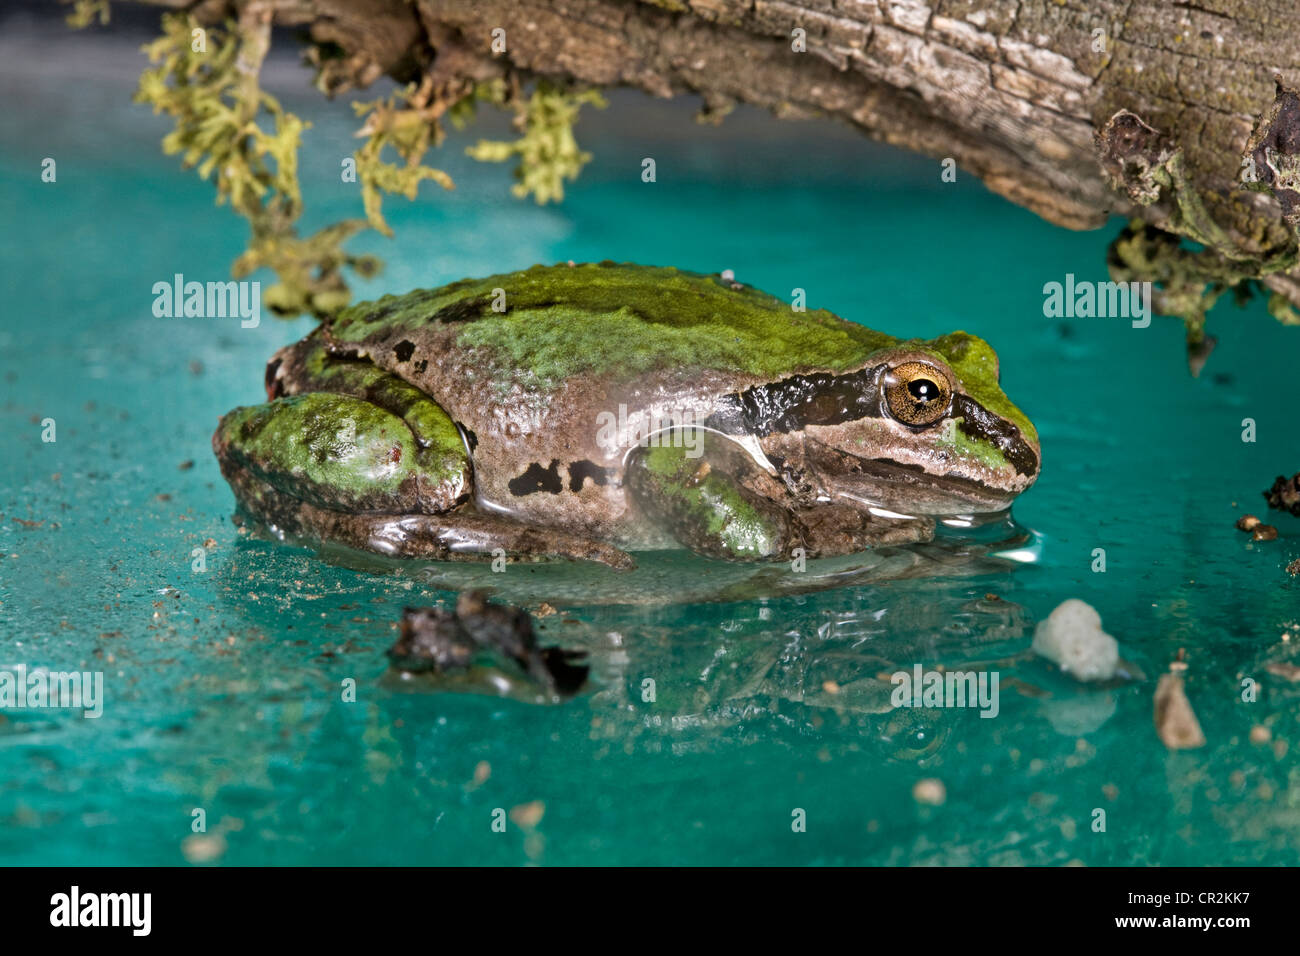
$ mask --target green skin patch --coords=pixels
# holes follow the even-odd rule
[[[231,449],[237,463],[274,487],[321,507],[357,511],[408,510],[414,486],[437,487],[457,474],[455,463],[436,451],[420,449],[410,428],[399,418],[373,404],[344,395],[318,392],[278,399],[270,404],[236,409],[221,420],[216,441]],[[464,461],[463,447],[458,462]]]
[[[725,281],[668,268],[587,264],[530,269],[364,303],[344,311],[331,326],[331,336],[339,342],[360,341],[380,330],[419,328],[441,312],[444,319],[465,323],[456,344],[491,349],[501,356],[496,366],[529,371],[548,386],[592,369],[615,370],[622,376],[681,364],[776,377],[800,366],[846,370],[873,351],[896,342],[891,337],[845,321],[822,309],[795,314],[788,303],[748,287],[734,289]],[[494,289],[504,289],[507,312],[493,312]]]
[[[333,390],[365,400],[402,419],[414,435],[421,449],[421,465],[435,474],[441,469],[444,473],[441,477],[448,478],[463,465],[465,456],[463,441],[455,424],[443,409],[416,387],[368,363],[331,361],[327,351],[322,345],[310,350],[303,363],[303,368],[323,390]]]
[[[975,460],[993,469],[1010,467],[1005,455],[995,446],[989,443],[971,439],[958,428],[962,418],[948,420],[941,425],[943,430],[936,443],[937,447],[951,452],[956,457]]]
[[[742,494],[729,476],[713,470],[698,478],[702,460],[688,457],[685,448],[675,447],[650,448],[640,460],[650,492],[655,499],[653,506],[687,540],[703,538],[711,543],[712,549],[731,559],[742,560],[757,560],[770,557],[780,550],[784,536],[782,528]]]

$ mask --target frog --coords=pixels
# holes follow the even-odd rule
[[[637,552],[680,547],[722,562],[795,562],[932,540],[938,520],[1004,513],[1040,474],[1040,443],[1034,426],[1002,390],[998,356],[986,341],[962,330],[928,339],[895,337],[829,312],[786,301],[724,275],[608,261],[534,267],[356,303],[325,319],[302,339],[275,352],[265,368],[266,403],[235,408],[220,419],[211,444],[241,516],[274,533],[403,560],[594,561],[620,571],[635,568]]]

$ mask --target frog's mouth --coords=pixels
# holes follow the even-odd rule
[[[936,474],[928,472],[921,466],[902,463],[888,459],[867,459],[845,455],[851,462],[850,467],[836,472],[840,476],[826,480],[826,489],[830,496],[845,498],[878,512],[890,512],[903,516],[959,516],[1002,512],[1009,508],[1017,495],[1032,483],[1032,478],[1025,481],[1023,487],[1011,488],[997,487],[967,476],[952,473]]]

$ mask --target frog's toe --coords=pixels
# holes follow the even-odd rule
[[[330,536],[336,540],[350,538],[366,549],[397,557],[448,560],[492,560],[501,556],[510,561],[529,561],[559,559],[593,561],[618,570],[631,570],[637,565],[631,555],[615,546],[590,537],[549,528],[534,527],[506,517],[469,511],[459,511],[444,515],[407,515],[388,518],[371,516],[346,516],[332,528]]]
[[[862,508],[844,504],[819,504],[795,510],[793,516],[796,532],[807,557],[814,558],[853,554],[884,546],[909,544],[929,541],[934,537],[935,521],[928,517],[903,517],[892,518],[874,515]]]

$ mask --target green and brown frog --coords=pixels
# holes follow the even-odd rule
[[[706,556],[741,561],[787,560],[857,553],[877,545],[924,541],[933,536],[935,517],[1003,512],[1039,475],[1039,443],[1032,423],[1000,390],[997,355],[984,340],[960,331],[927,341],[897,339],[821,310],[806,311],[726,277],[607,262],[539,267],[353,305],[271,359],[266,371],[267,404],[236,409],[222,418],[212,443],[243,511],[277,532],[405,559],[572,558],[631,568],[633,551],[683,546]]]

